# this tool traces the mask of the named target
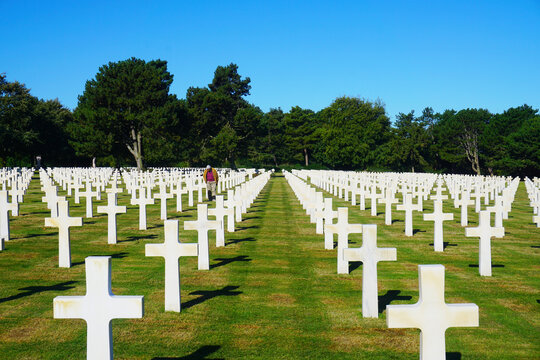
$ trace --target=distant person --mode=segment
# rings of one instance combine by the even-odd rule
[[[207,195],[209,200],[212,201],[215,197],[218,180],[218,174],[216,170],[209,165],[207,165],[206,169],[203,174],[204,181],[206,182],[207,186]]]

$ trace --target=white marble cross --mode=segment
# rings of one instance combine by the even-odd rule
[[[70,268],[71,266],[70,239],[70,227],[75,226],[83,226],[83,221],[82,217],[69,217],[69,201],[63,200],[58,202],[58,217],[45,218],[45,227],[58,227],[59,231],[59,267]]]
[[[434,200],[434,212],[429,214],[424,214],[423,217],[424,221],[434,221],[434,250],[441,253],[444,249],[443,230],[443,222],[451,220],[454,218],[453,213],[443,213],[443,204],[442,200]]]
[[[495,198],[495,204],[492,206],[487,207],[486,210],[487,210],[494,213],[495,223],[495,227],[503,227],[503,219],[505,211],[505,209],[502,196],[497,195]]]
[[[395,198],[394,194],[394,190],[392,188],[388,187],[387,187],[385,191],[385,195],[384,197],[379,199],[379,203],[380,202],[385,204],[385,224],[388,225],[392,225],[392,204],[400,202]]]
[[[438,359],[442,360],[446,359],[445,338],[445,331],[451,327],[475,327],[479,325],[479,310],[477,304],[445,304],[444,265],[419,265],[419,299],[416,304],[406,305],[387,305],[386,319],[388,328],[417,328],[421,329],[420,338],[420,359],[427,360]]]
[[[126,213],[127,209],[126,206],[121,206],[117,205],[117,193],[113,192],[107,193],[108,205],[106,206],[97,206],[97,213],[106,213],[108,216],[108,244],[117,244],[117,229],[116,214],[122,213]]]
[[[46,196],[42,197],[42,201],[47,202],[47,208],[51,210],[51,217],[56,217],[58,214],[58,209],[57,204],[59,200],[63,200],[58,196],[58,191],[56,186],[45,187],[45,195]]]
[[[461,207],[461,226],[467,226],[468,224],[468,206],[470,205],[474,205],[475,203],[474,201],[470,199],[468,191],[464,190],[461,192],[461,196],[460,199],[455,201],[455,208],[460,207]]]
[[[371,216],[377,216],[377,199],[381,199],[384,195],[381,193],[377,193],[377,187],[374,183],[371,187],[371,192],[367,195],[370,197],[371,201]]]
[[[216,231],[216,247],[221,247],[225,246],[225,240],[224,219],[226,215],[231,217],[230,212],[227,211],[228,209],[224,207],[224,195],[215,195],[216,203],[216,207],[208,210],[208,215],[215,216],[218,223],[218,228]]]
[[[134,200],[132,199],[130,204],[139,206],[139,230],[147,230],[146,213],[146,206],[154,203],[154,199],[146,196],[146,192],[144,188],[140,187],[139,189],[139,197]]]
[[[160,256],[164,258],[165,262],[165,311],[181,312],[180,280],[179,269],[179,258],[182,256],[198,256],[198,245],[195,243],[179,243],[179,224],[178,220],[167,220],[164,222],[165,236],[165,240],[163,244],[145,244],[145,256]]]
[[[401,205],[397,205],[396,209],[401,211],[405,211],[405,236],[413,236],[413,227],[412,216],[413,218],[412,211],[419,211],[419,207],[417,204],[413,204],[412,195],[411,193],[405,194],[404,203]]]
[[[198,263],[198,270],[209,270],[209,251],[208,230],[217,230],[219,225],[217,220],[208,220],[208,211],[207,204],[197,204],[197,214],[198,218],[197,221],[184,221],[184,230],[198,230],[198,244],[199,248]]]
[[[325,225],[333,225],[333,219],[338,218],[338,212],[333,210],[332,198],[325,198],[324,201],[323,218],[324,222],[323,226],[324,238],[324,243],[325,249],[330,250],[334,249],[333,234],[331,231],[325,231]]]
[[[397,261],[396,248],[377,248],[377,225],[371,224],[363,225],[363,240],[361,248],[346,248],[343,253],[344,259],[347,263],[347,274],[348,272],[348,261],[362,261],[363,265],[362,286],[362,314],[364,318],[378,318],[378,297],[377,274],[377,263],[380,261]]]
[[[162,220],[166,220],[167,218],[167,199],[172,198],[173,194],[167,192],[166,186],[162,183],[159,187],[160,189],[159,193],[155,194],[154,198],[160,199],[160,219]]]
[[[338,234],[337,259],[337,274],[348,274],[348,262],[344,258],[343,253],[344,249],[348,247],[348,235],[352,233],[362,233],[363,224],[352,224],[348,223],[348,207],[338,207],[338,220],[336,224],[325,224],[325,234],[330,233],[333,240],[333,234]]]
[[[478,227],[466,228],[465,231],[465,236],[470,237],[480,237],[479,250],[479,272],[481,276],[492,276],[491,255],[491,237],[495,237],[499,238],[504,236],[505,230],[503,227],[491,227],[490,218],[491,212],[484,210],[479,212],[479,223]]]
[[[144,311],[144,296],[115,296],[111,290],[111,256],[90,256],[85,259],[86,273],[86,296],[58,296],[53,299],[54,319],[84,319],[87,324],[87,360],[100,360],[113,359],[113,344],[111,320],[119,318],[142,318]]]
[[[227,209],[227,231],[230,232],[235,232],[235,207],[235,203],[233,199],[234,195],[234,190],[227,190],[227,200],[223,202]]]
[[[86,217],[88,218],[92,218],[93,216],[93,208],[92,197],[97,197],[98,195],[98,191],[92,191],[92,186],[88,181],[86,189],[84,192],[80,192],[79,195],[85,197],[86,199]]]
[[[176,187],[172,188],[172,192],[176,197],[176,211],[178,212],[182,212],[182,195],[188,192],[184,189],[182,187],[182,180],[183,179],[179,178],[176,183]]]
[[[2,240],[2,242],[11,240],[10,239],[9,214],[9,211],[15,212],[15,209],[18,209],[18,203],[16,202],[10,203],[8,198],[8,194],[6,190],[0,190],[0,237]],[[4,245],[0,246],[0,250],[3,250],[3,246]]]

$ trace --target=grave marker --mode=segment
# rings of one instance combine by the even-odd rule
[[[444,249],[443,230],[443,221],[453,220],[453,213],[443,213],[443,205],[442,200],[434,200],[434,212],[429,214],[424,214],[423,217],[424,221],[434,221],[434,250],[441,253]]]
[[[477,304],[445,304],[444,269],[444,265],[419,265],[419,299],[416,304],[408,305],[387,305],[387,327],[392,328],[417,328],[421,329],[420,338],[420,360],[446,359],[445,342],[445,330],[451,327],[474,327],[479,326],[479,310]]]
[[[107,206],[97,206],[97,213],[106,213],[108,216],[108,244],[117,244],[117,229],[116,214],[122,213],[126,213],[127,209],[126,206],[117,206],[117,192],[111,192],[107,194],[108,204]]]
[[[54,319],[84,319],[87,324],[87,360],[98,360],[113,359],[113,349],[111,320],[119,318],[142,318],[144,311],[144,296],[115,296],[111,290],[111,256],[90,256],[85,259],[86,273],[86,296],[58,296],[53,299]]]
[[[499,238],[504,236],[505,231],[503,227],[491,227],[490,220],[490,211],[484,210],[479,212],[479,227],[465,228],[465,237],[480,237],[479,250],[479,272],[481,276],[492,276],[491,255],[491,237],[495,237]]]
[[[377,248],[377,225],[369,224],[363,226],[363,238],[362,247],[358,248],[350,248],[344,249],[343,255],[348,267],[348,261],[362,261],[363,274],[362,275],[362,313],[363,317],[378,318],[378,298],[377,275],[377,263],[380,261],[397,261],[396,248]]]
[[[179,242],[179,224],[178,220],[167,220],[164,222],[165,236],[165,240],[163,244],[146,244],[145,249],[145,256],[160,256],[164,258],[165,262],[165,311],[170,311],[181,312],[180,278],[179,271],[179,258],[182,256],[198,256],[198,245],[195,243],[188,244]]]
[[[338,220],[336,224],[329,224],[325,225],[325,233],[329,233],[333,239],[333,234],[338,234],[337,259],[337,274],[348,274],[348,263],[345,259],[343,255],[344,249],[348,247],[348,235],[352,233],[362,233],[363,224],[352,224],[348,223],[348,207],[339,207],[337,211],[338,211]]]
[[[217,230],[218,226],[218,221],[212,220],[208,220],[208,211],[207,204],[197,204],[197,215],[198,217],[197,221],[184,221],[184,230],[197,230],[198,234],[198,244],[199,248],[198,263],[198,270],[209,270],[209,251],[208,230]]]
[[[58,227],[59,231],[59,267],[70,268],[71,266],[70,239],[70,227],[75,226],[82,226],[83,222],[82,217],[69,217],[69,204],[67,200],[58,201],[58,217],[45,218],[45,227]]]

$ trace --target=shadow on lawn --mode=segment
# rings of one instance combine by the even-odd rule
[[[459,352],[446,352],[446,360],[461,360],[462,358],[462,354]]]
[[[236,296],[244,293],[240,291],[232,291],[239,288],[239,286],[226,286],[221,289],[215,290],[204,290],[192,292],[191,291],[190,295],[200,295],[200,297],[193,299],[181,304],[181,308],[184,310],[196,305],[200,304],[206,301],[219,296]]]
[[[492,268],[504,268],[505,266],[506,265],[500,264],[491,264]],[[473,268],[477,268],[480,266],[477,264],[469,264],[469,267]]]
[[[217,345],[205,345],[200,348],[194,352],[186,356],[180,357],[155,357],[151,360],[203,360],[208,358],[206,357],[216,352],[221,347]],[[214,358],[214,360],[225,360],[222,358]]]
[[[458,246],[457,244],[453,244],[448,242],[443,242],[443,250],[444,250],[449,246]],[[431,243],[428,245],[433,246],[434,246],[434,243]]]
[[[392,301],[399,300],[411,300],[413,296],[400,296],[401,291],[399,290],[388,290],[385,295],[378,296],[378,312],[381,313],[385,310],[387,305],[389,305]]]
[[[132,236],[127,237],[127,239],[123,240],[117,240],[118,243],[125,242],[130,242],[143,239],[153,239],[157,238],[157,235],[155,234],[150,234],[150,235]]]
[[[252,237],[245,237],[247,238],[235,239],[227,240],[226,245],[237,244],[235,243],[246,242],[250,242],[257,241]]]
[[[17,238],[20,239],[27,239],[37,237],[45,236],[49,236],[58,235],[58,232],[52,232],[50,233],[43,233],[33,234],[29,234],[23,237]]]
[[[120,259],[124,258],[129,254],[126,252],[119,252],[121,253],[109,254],[97,254],[87,255],[90,256],[109,256],[114,259]],[[85,264],[85,260],[82,261],[73,263],[72,262],[71,267],[80,265]]]
[[[349,273],[355,270],[361,266],[362,262],[360,261],[350,261],[349,264]]]
[[[63,291],[68,290],[74,288],[74,286],[69,286],[78,282],[76,281],[69,281],[67,282],[59,283],[54,285],[46,286],[31,286],[17,289],[19,290],[23,290],[24,292],[4,298],[0,298],[0,303],[9,301],[14,300],[39,293],[47,291]]]
[[[240,231],[249,229],[253,229],[253,228],[257,229],[260,227],[257,225],[252,225],[250,226],[237,226],[235,229],[235,231]]]
[[[210,265],[210,269],[216,268],[222,266],[224,266],[233,262],[250,262],[251,260],[248,256],[244,255],[240,255],[232,258],[215,258],[220,262],[213,264]]]

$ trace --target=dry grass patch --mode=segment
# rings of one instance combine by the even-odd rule
[[[296,301],[292,295],[284,293],[272,293],[274,294],[270,294],[267,298],[270,302],[269,306],[290,307],[296,306]]]

